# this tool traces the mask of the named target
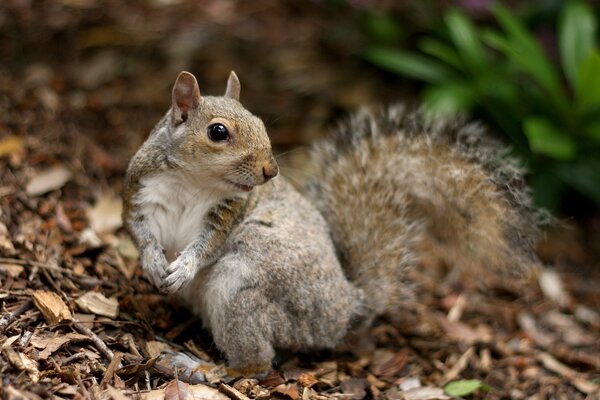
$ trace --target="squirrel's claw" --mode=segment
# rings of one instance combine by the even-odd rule
[[[197,262],[194,256],[187,253],[183,253],[174,261],[168,265],[161,280],[161,283],[159,289],[166,293],[175,293],[186,284],[190,283],[196,274],[196,268]]]

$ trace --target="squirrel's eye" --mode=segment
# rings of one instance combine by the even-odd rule
[[[211,125],[208,127],[208,137],[213,141],[224,141],[228,139],[229,137],[229,133],[228,129],[222,124],[220,123],[216,123]]]

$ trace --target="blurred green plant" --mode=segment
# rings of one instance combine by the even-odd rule
[[[363,56],[372,63],[391,72],[426,82],[422,95],[424,106],[434,114],[469,113],[483,119],[508,138],[517,154],[524,159],[529,170],[536,203],[551,210],[559,210],[566,196],[573,190],[591,200],[600,208],[600,50],[597,40],[597,21],[591,9],[580,0],[566,3],[560,12],[557,33],[560,66],[552,62],[534,35],[527,28],[524,22],[498,3],[490,8],[499,28],[478,26],[466,15],[457,9],[450,9],[444,13],[444,30],[440,38],[430,34],[418,41],[419,52],[404,51],[390,45],[371,45]]]

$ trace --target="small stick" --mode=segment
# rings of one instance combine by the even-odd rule
[[[101,353],[110,361],[112,361],[114,354],[107,346],[93,331],[82,324],[78,320],[73,320],[72,325],[79,331],[84,334],[88,336],[92,342]]]
[[[9,312],[0,318],[0,334],[3,334],[5,330],[8,326],[14,319],[22,314],[33,306],[33,302],[30,298],[23,303],[13,312]]]
[[[239,400],[250,400],[248,397],[243,394],[233,387],[228,385],[224,383],[221,383],[218,388],[218,390],[222,393],[223,393],[232,399]]]

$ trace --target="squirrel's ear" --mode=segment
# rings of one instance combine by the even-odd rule
[[[237,76],[234,71],[231,71],[228,79],[226,91],[224,96],[230,98],[234,99],[239,101],[240,96],[241,86],[240,82]]]
[[[173,115],[174,121],[179,122],[186,121],[190,110],[199,106],[200,102],[200,90],[196,79],[193,74],[183,70],[178,76],[172,90],[172,99]]]

